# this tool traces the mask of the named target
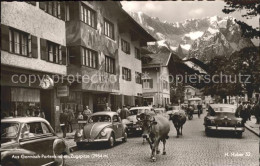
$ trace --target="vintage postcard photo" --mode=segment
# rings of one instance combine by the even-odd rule
[[[1,149],[1,166],[148,166],[259,166],[260,80],[259,23],[260,2],[255,0],[182,1],[175,1],[5,1],[1,1]]]

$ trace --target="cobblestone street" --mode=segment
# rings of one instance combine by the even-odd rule
[[[142,144],[142,137],[130,137],[127,143],[119,143],[111,149],[107,149],[102,146],[96,145],[88,146],[84,149],[71,153],[75,158],[78,155],[85,155],[90,157],[88,158],[76,159],[74,158],[66,159],[66,166],[98,165],[107,166],[125,165],[129,166],[146,165],[159,165],[166,166],[164,165],[185,166],[209,166],[242,166],[246,165],[251,166],[257,166],[259,163],[259,138],[248,130],[245,131],[242,138],[237,138],[231,134],[224,134],[207,137],[204,132],[203,119],[206,113],[199,119],[196,114],[192,120],[187,120],[183,130],[183,135],[178,138],[176,136],[176,131],[172,123],[171,124],[170,138],[167,140],[166,147],[166,155],[157,154],[157,160],[154,164],[150,160],[150,149],[148,143]],[[162,152],[162,144],[159,145]]]

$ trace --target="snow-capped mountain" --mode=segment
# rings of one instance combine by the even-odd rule
[[[180,22],[170,23],[166,21],[162,21],[158,18],[149,16],[141,12],[134,13],[130,11],[130,15],[151,34],[159,41],[157,44],[153,43],[150,43],[150,48],[152,45],[156,45],[161,48],[171,50],[177,52],[181,59],[186,57],[190,58],[194,57],[205,62],[207,62],[216,56],[229,56],[235,51],[241,50],[243,48],[249,46],[254,46],[251,40],[241,36],[241,31],[239,25],[236,23],[234,18],[229,16],[223,18],[218,16],[208,17],[201,19],[190,19]]]

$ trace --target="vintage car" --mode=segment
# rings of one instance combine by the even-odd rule
[[[125,125],[127,125],[128,133],[129,134],[140,134],[142,133],[142,129],[140,125],[137,123],[137,119],[136,116],[141,113],[142,113],[146,112],[145,113],[151,112],[155,113],[152,111],[154,111],[152,107],[146,106],[142,107],[134,107],[130,108],[129,113],[130,111],[130,115],[127,118],[127,120],[130,122]]]
[[[125,142],[127,141],[127,133],[126,124],[122,123],[121,119],[117,113],[115,112],[109,112],[103,111],[105,112],[98,112],[94,113],[89,117],[88,122],[88,123],[84,125],[83,129],[78,130],[76,131],[74,140],[76,143],[79,149],[81,149],[86,144],[88,144],[98,142],[106,142],[109,147],[113,147],[115,142],[121,140]]]
[[[198,114],[198,112],[197,105],[202,102],[202,99],[198,97],[194,97],[196,98],[192,98],[188,99],[189,105],[191,105],[193,107],[194,111],[193,112],[194,114]],[[202,112],[200,113],[203,113],[203,109],[201,110]]]
[[[168,119],[170,119],[169,113],[168,115],[165,108],[154,108],[154,110],[155,114],[164,116],[165,117]]]
[[[208,113],[204,119],[205,131],[206,135],[208,135],[213,131],[232,131],[236,133],[238,137],[242,137],[242,134],[244,131],[245,130],[244,125],[242,122],[242,118],[239,118],[235,116],[236,107],[235,105],[223,104],[211,104],[208,109]]]
[[[52,165],[65,165],[64,155],[66,155],[70,153],[67,145],[63,139],[58,137],[50,125],[49,122],[42,118],[34,117],[22,117],[18,118],[7,118],[1,120],[1,166],[29,166]]]

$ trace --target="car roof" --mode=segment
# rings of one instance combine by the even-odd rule
[[[8,117],[4,119],[1,119],[1,123],[5,122],[9,122],[24,123],[39,122],[44,122],[49,124],[50,123],[46,120],[42,118],[38,117],[24,117],[8,118]]]
[[[213,108],[224,107],[232,108],[236,108],[236,105],[228,104],[211,104],[209,105]]]
[[[97,112],[92,114],[92,116],[95,115],[110,115],[108,116],[119,115],[115,112],[107,111],[100,111],[102,112]]]
[[[130,108],[130,110],[137,109],[152,109],[152,107],[146,106],[142,107],[134,107]]]
[[[165,110],[165,108],[154,108],[154,110]]]

